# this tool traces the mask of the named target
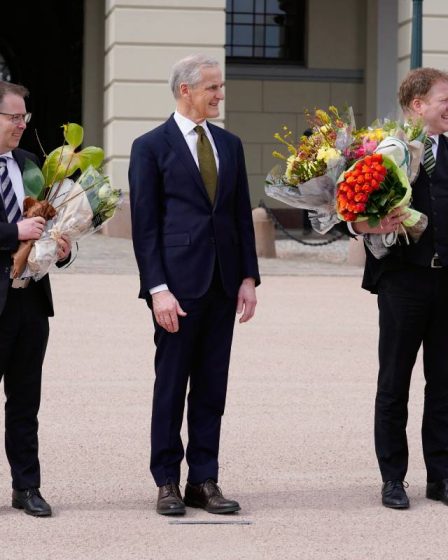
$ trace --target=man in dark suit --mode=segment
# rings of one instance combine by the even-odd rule
[[[430,68],[420,68],[410,72],[400,86],[399,100],[406,118],[421,118],[427,128],[427,139],[418,177],[413,185],[412,206],[427,215],[429,223],[419,242],[407,244],[403,241],[393,246],[389,254],[381,260],[375,259],[368,250],[363,283],[364,288],[378,294],[380,336],[379,341],[379,373],[375,409],[375,446],[383,481],[382,502],[387,507],[402,509],[410,506],[404,486],[408,463],[408,450],[406,434],[408,396],[412,370],[419,350],[423,344],[424,373],[426,381],[422,433],[423,452],[427,471],[427,498],[441,501],[448,505],[448,360],[446,355],[448,326],[448,141],[444,133],[448,132],[448,73]],[[367,222],[352,224],[357,233],[384,233],[395,230],[407,215],[400,207],[385,218],[379,228],[369,228]]]
[[[201,54],[181,60],[174,66],[170,82],[177,106],[176,111],[164,124],[136,139],[132,148],[129,172],[133,240],[141,281],[140,297],[145,299],[152,310],[155,328],[156,357],[151,436],[151,471],[159,490],[156,512],[163,514],[184,514],[186,505],[203,508],[210,513],[228,513],[241,509],[236,501],[224,498],[218,486],[218,458],[221,418],[224,411],[231,345],[236,312],[242,312],[240,323],[247,321],[254,315],[256,302],[255,287],[260,282],[256,255],[252,218],[243,150],[240,139],[205,119],[219,116],[219,103],[224,99],[222,76],[218,62]],[[188,381],[188,442],[186,457],[189,469],[184,501],[179,491],[180,467],[184,454],[180,433]]]
[[[49,332],[48,317],[54,314],[49,280],[47,275],[37,283],[28,278],[11,280],[12,255],[18,247],[20,241],[40,239],[46,221],[39,217],[22,219],[24,191],[22,176],[25,160],[28,158],[38,163],[36,156],[18,148],[21,137],[31,116],[26,110],[24,98],[29,92],[24,87],[0,81],[0,332],[0,381],[3,377],[6,398],[5,411],[5,443],[7,457],[11,468],[13,492],[12,497],[12,506],[34,516],[51,516],[51,509],[40,493],[40,469],[38,455],[38,413],[40,401],[42,368]],[[67,240],[60,240],[58,257],[65,262],[70,252]]]

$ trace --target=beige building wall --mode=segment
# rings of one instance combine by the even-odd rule
[[[427,66],[434,67],[439,69],[448,70],[448,0],[423,0],[423,24],[422,35],[423,51],[422,62],[423,66]],[[399,30],[398,53],[398,84],[402,80],[410,68],[412,21],[412,0],[399,0]]]
[[[131,146],[134,139],[165,121],[176,107],[167,83],[171,66],[181,58],[195,52],[205,52],[219,60],[223,68],[225,63],[225,0],[106,0],[105,29],[104,140],[107,157],[107,169],[113,184],[128,192],[127,173]],[[130,222],[128,204],[126,199],[122,210],[106,229],[108,234],[130,234]]]
[[[294,138],[298,137],[307,126],[304,111],[315,107],[326,108],[332,104],[342,109],[345,105],[353,106],[358,125],[365,125],[365,100],[364,73],[366,53],[366,0],[313,0],[308,3],[309,9],[307,27],[308,31],[307,68],[293,69],[277,65],[273,67],[257,66],[242,67],[227,65],[226,96],[226,128],[241,137],[244,146],[251,193],[252,206],[257,206],[260,199],[264,198],[264,182],[266,175],[274,165],[281,162],[272,156],[272,151],[279,148],[272,135],[284,125],[289,126]],[[270,207],[286,207],[272,199],[265,199]],[[335,40],[335,34],[341,39]]]

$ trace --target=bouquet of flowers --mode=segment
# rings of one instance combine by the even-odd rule
[[[424,131],[420,122],[375,121],[369,128],[356,130],[353,119],[341,118],[337,109],[330,106],[328,113],[320,110],[315,111],[310,136],[301,138],[297,147],[288,141],[289,131],[283,136],[275,135],[288,149],[291,155],[287,157],[274,151],[273,156],[283,158],[286,162],[286,171],[274,167],[266,179],[266,194],[291,206],[308,210],[312,227],[319,233],[325,233],[340,221],[355,221],[368,220],[370,225],[374,226],[395,207],[404,206],[411,215],[405,221],[400,231],[387,235],[369,234],[364,237],[367,246],[378,259],[385,256],[392,244],[396,243],[399,234],[403,234],[408,243],[408,235],[417,242],[427,225],[427,217],[409,207],[412,191],[410,184],[417,176],[423,149]]]
[[[379,142],[376,147],[371,143],[371,154],[351,162],[349,169],[338,178],[337,195],[337,208],[339,217],[345,221],[359,221],[368,220],[369,225],[375,227],[392,209],[401,206],[410,214],[397,231],[386,234],[368,234],[363,237],[368,248],[377,259],[386,256],[391,246],[396,243],[400,234],[404,236],[405,241],[409,243],[408,236],[417,243],[427,226],[428,220],[426,216],[410,207],[412,192],[411,184],[417,176],[424,147],[425,132],[421,121],[398,123],[394,121],[386,121],[381,125],[376,121],[376,137]],[[356,155],[361,155],[356,150],[356,142],[348,149]]]
[[[314,115],[307,115],[310,126],[310,134],[301,137],[297,146],[289,141],[290,132],[285,126],[283,135],[278,133],[273,136],[285,146],[290,154],[288,157],[278,152],[273,152],[274,156],[285,161],[286,165],[285,172],[278,165],[267,175],[265,190],[266,194],[291,206],[311,211],[310,218],[313,228],[322,233],[329,231],[339,220],[335,208],[335,185],[337,179],[346,166],[346,157],[344,153],[353,141],[354,120],[352,111],[348,110],[346,115],[341,116],[337,108],[332,105],[327,112],[319,109],[315,110]]]
[[[23,174],[26,197],[24,201],[24,217],[41,216],[47,220],[43,234],[39,240],[21,242],[17,251],[13,256],[13,278],[32,277],[37,281],[47,273],[51,265],[57,262],[58,240],[63,234],[73,243],[97,230],[113,216],[121,201],[121,191],[112,188],[107,177],[98,170],[104,158],[103,150],[96,147],[87,147],[80,151],[76,151],[83,141],[83,128],[73,122],[63,126],[65,144],[50,153],[46,158],[42,170],[28,159]],[[75,181],[69,178],[76,173],[81,173]]]

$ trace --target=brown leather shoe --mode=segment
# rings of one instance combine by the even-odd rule
[[[159,487],[158,497],[156,509],[157,513],[164,515],[181,515],[185,514],[185,506],[182,500],[178,484],[171,482],[167,484]]]
[[[214,480],[210,479],[200,485],[193,485],[187,482],[185,489],[185,494],[184,501],[185,505],[190,507],[201,508],[210,513],[219,514],[231,513],[241,510],[238,502],[224,498],[220,489]]]

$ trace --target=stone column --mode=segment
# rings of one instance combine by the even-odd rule
[[[446,31],[448,24],[448,2],[445,0],[424,0],[423,5],[423,66],[428,66],[444,70],[448,69],[448,43],[446,39]],[[398,83],[400,83],[410,68],[411,44],[412,16],[412,0],[399,0],[399,6],[398,21],[399,25],[398,30],[399,34],[398,51]]]
[[[104,136],[107,159],[107,170],[113,185],[123,189],[125,196],[123,207],[105,228],[105,233],[112,236],[130,237],[130,222],[127,173],[132,142],[136,137],[154,128],[164,122],[174,110],[175,103],[167,82],[172,65],[181,58],[193,53],[203,52],[218,59],[224,72],[225,64],[225,0],[106,0],[106,11],[104,121]]]

